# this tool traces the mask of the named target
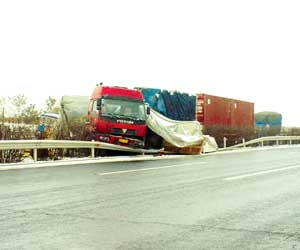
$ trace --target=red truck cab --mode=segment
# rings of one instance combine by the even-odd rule
[[[118,145],[133,147],[143,148],[145,144],[146,130],[146,117],[147,109],[144,102],[144,98],[142,92],[139,90],[128,89],[122,87],[96,86],[90,99],[88,115],[88,125],[93,137],[96,141],[100,141]]]

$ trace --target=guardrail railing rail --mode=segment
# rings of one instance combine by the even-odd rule
[[[143,154],[152,154],[159,153],[161,150],[149,150],[133,148],[101,142],[91,141],[82,141],[60,140],[0,140],[0,151],[11,150],[33,150],[33,160],[36,161],[38,160],[38,149],[81,149],[87,148],[91,150],[90,156],[95,159],[95,150],[98,149],[116,150],[118,151],[133,152]],[[241,143],[236,145],[224,148],[219,149],[219,151],[229,150],[237,148],[246,147],[252,145],[257,145],[264,146],[265,143],[274,141],[278,145],[280,141],[285,141],[292,145],[292,141],[300,143],[300,136],[271,136],[269,137],[263,137],[259,138],[246,142]]]
[[[33,160],[36,161],[38,160],[38,149],[80,149],[87,148],[91,150],[91,157],[95,159],[95,150],[98,149],[116,150],[118,151],[133,152],[143,154],[147,154],[145,153],[151,154],[158,153],[160,150],[147,150],[143,149],[131,148],[123,146],[100,142],[92,141],[82,141],[60,140],[2,140],[0,143],[0,149],[3,153],[4,150],[33,150]]]
[[[245,142],[228,147],[222,148],[218,150],[220,151],[229,150],[237,148],[246,147],[252,145],[257,145],[264,146],[266,142],[275,142],[277,146],[278,145],[280,144],[278,143],[284,141],[291,145],[293,141],[299,143],[300,141],[300,136],[270,136],[268,137],[262,137]]]

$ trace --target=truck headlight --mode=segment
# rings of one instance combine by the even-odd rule
[[[109,136],[99,136],[99,140],[103,142],[109,142],[110,140]]]

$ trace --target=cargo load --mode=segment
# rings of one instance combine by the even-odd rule
[[[260,112],[255,114],[255,120],[256,132],[259,137],[266,136],[272,136],[279,135],[281,131],[282,125],[282,116],[281,114],[276,112],[264,111],[265,112]]]
[[[216,96],[205,94],[197,94],[197,109],[196,113],[197,119],[204,126],[215,125],[219,125],[233,127],[240,127],[238,128],[247,127],[254,127],[254,103],[228,98]]]
[[[62,113],[66,116],[68,120],[74,120],[84,122],[86,121],[87,112],[89,105],[90,100],[88,96],[62,96],[60,103],[60,109]]]
[[[155,111],[151,110],[146,122],[148,128],[149,128],[164,139],[163,144],[164,150],[180,154],[199,154],[203,152],[207,153],[210,152],[215,152],[218,148],[217,144],[214,138],[206,135],[203,135],[202,131],[202,127],[198,121],[178,121],[170,119]]]
[[[199,122],[195,121],[180,121],[172,120],[155,111],[152,109],[146,121],[147,126],[153,131],[160,136],[166,141],[170,144],[180,148],[182,147],[186,147],[190,146],[199,145],[202,143],[204,138],[202,132],[202,128]]]
[[[261,126],[281,126],[282,124],[282,116],[281,114],[276,112],[265,111],[263,112],[255,113],[255,125],[260,127]]]
[[[145,88],[139,88],[142,92],[146,103],[148,103],[151,108],[169,118],[174,120],[181,121],[195,121],[196,100],[196,96],[187,94],[188,93],[183,93],[175,91],[170,91],[157,89]]]
[[[52,130],[52,134],[51,139],[64,139],[81,140],[85,140],[86,136],[85,123],[87,119],[87,111],[89,103],[89,96],[62,96],[60,100],[55,107],[58,113],[43,113],[39,116],[46,121],[47,128]]]
[[[242,142],[243,139],[248,140],[253,139],[255,135],[254,132],[254,103],[228,98],[216,96],[205,94],[197,94],[197,102],[196,115],[197,119],[203,126],[203,130],[204,134],[208,134],[214,137],[220,147],[223,147],[224,136],[227,138],[227,146],[236,144]]]

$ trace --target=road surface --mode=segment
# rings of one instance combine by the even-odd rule
[[[68,166],[32,169],[0,171],[0,249],[30,250],[51,249],[88,249],[149,250],[168,249],[172,250],[195,249],[256,249],[300,249],[300,148],[270,150],[191,157],[184,159],[157,161],[101,164],[78,166]]]

